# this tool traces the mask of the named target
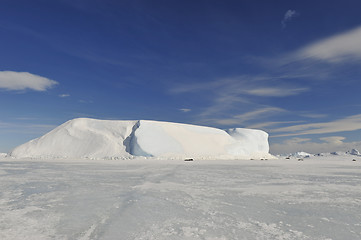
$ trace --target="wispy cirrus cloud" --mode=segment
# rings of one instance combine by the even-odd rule
[[[272,133],[276,133],[273,137],[290,136],[295,136],[313,134],[320,134],[333,133],[350,131],[361,130],[361,114],[350,116],[344,118],[327,122],[316,123],[302,124],[284,127],[269,130]]]
[[[190,84],[186,84],[175,86],[168,91],[172,94],[176,94],[197,93],[199,97],[204,97],[209,98],[209,106],[205,107],[198,115],[198,120],[202,123],[221,125],[230,125],[244,123],[253,119],[259,120],[268,116],[287,111],[283,109],[264,104],[256,103],[254,99],[286,97],[296,95],[309,90],[308,88],[296,86],[285,79],[293,78],[289,76],[272,76],[264,75],[248,76],[247,75],[230,78],[224,78],[209,82]],[[206,96],[202,95],[203,92]]]
[[[325,61],[331,63],[336,63],[353,60],[361,60],[361,26],[342,33],[337,34],[327,38],[319,40],[304,47],[298,50],[292,54],[294,58],[299,59],[313,59]]]
[[[300,117],[301,116],[309,118],[324,118],[328,116],[327,114],[313,113],[300,113]]]
[[[260,65],[268,69],[268,73],[253,75],[242,75],[237,77],[223,78],[214,81],[203,83],[185,84],[171,88],[170,93],[174,94],[197,93],[199,98],[206,96],[209,100],[209,106],[204,108],[199,117],[208,123],[213,123],[221,125],[227,125],[244,123],[248,126],[254,126],[269,127],[278,125],[282,126],[282,121],[273,121],[261,122],[264,115],[260,114],[252,120],[245,121],[239,116],[264,108],[274,108],[272,98],[281,98],[299,95],[312,90],[313,86],[319,87],[322,81],[334,82],[339,79],[339,73],[344,75],[344,71],[339,71],[342,66],[337,67],[329,63],[345,62],[356,59],[361,60],[361,38],[361,27],[349,31],[319,40],[287,54],[263,61]],[[271,131],[279,136],[291,136],[311,134],[320,134],[355,130],[360,128],[355,115],[341,120],[332,120],[322,123],[299,124],[267,130]],[[297,112],[292,112],[288,119],[294,119],[295,115],[304,121],[311,118],[315,119],[328,118],[332,119],[329,115]],[[285,23],[297,15],[297,11],[291,10],[284,17]],[[284,114],[291,113],[290,111],[275,111],[271,114]],[[284,121],[285,125],[289,123],[297,124],[297,121]],[[205,93],[202,97],[201,92]]]
[[[350,67],[349,63],[353,65],[361,63],[361,34],[361,26],[359,26],[350,30],[332,35],[309,43],[298,48],[293,51],[287,52],[282,54],[269,57],[251,59],[254,64],[258,64],[262,67],[266,68],[270,73],[279,73],[279,75],[294,76],[298,76],[298,80],[303,80],[307,85],[304,86],[312,86],[315,82],[326,81],[331,82],[338,81],[340,77],[344,78],[346,80],[355,76],[349,71],[345,71],[346,67]],[[359,71],[355,67],[353,71]]]
[[[30,90],[39,91],[45,91],[53,87],[59,83],[55,81],[38,75],[37,75],[26,72],[3,71],[0,71],[0,89],[4,89],[8,91],[18,91],[30,89]]]
[[[278,125],[289,124],[294,124],[304,122],[304,121],[299,120],[297,121],[278,121],[268,122],[264,122],[253,124],[246,126],[249,128],[263,129],[267,127]]]
[[[186,84],[175,86],[170,89],[170,93],[177,94],[191,92],[214,90],[221,94],[225,92],[227,96],[228,95],[236,94],[237,95],[246,95],[264,97],[282,97],[301,94],[299,93],[310,90],[306,87],[296,87],[288,83],[287,85],[279,82],[286,79],[291,79],[295,76],[289,75],[281,76],[259,75],[254,76],[246,75],[236,77],[230,78],[224,78],[209,82],[204,83]],[[276,80],[279,83],[275,83]]]
[[[277,114],[281,112],[285,112],[286,110],[280,108],[274,107],[265,107],[252,111],[251,111],[244,113],[231,116],[227,118],[215,118],[207,119],[208,122],[217,123],[215,124],[222,125],[233,125],[237,124],[238,125],[243,124],[249,121],[251,121],[257,119],[261,119]]]

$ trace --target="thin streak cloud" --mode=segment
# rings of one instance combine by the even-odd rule
[[[268,87],[264,88],[260,87],[262,88],[257,88],[246,90],[244,92],[250,95],[258,96],[263,97],[261,96],[268,97],[284,97],[288,96],[297,95],[302,92],[310,90],[307,88],[293,88],[295,89],[289,88],[281,88],[283,87],[278,88],[274,88]]]
[[[238,125],[254,119],[264,118],[264,117],[277,114],[281,112],[285,112],[286,110],[280,108],[274,107],[266,107],[264,108],[263,108],[237,115],[228,118],[216,119],[209,119],[210,122],[213,122],[220,125],[233,125],[237,124]]]
[[[293,136],[313,134],[320,134],[333,133],[350,131],[361,130],[361,114],[358,114],[341,119],[333,121],[328,122],[318,123],[303,124],[279,128],[270,130],[270,132],[275,133],[282,133],[277,135],[273,135],[273,137],[289,136]]]
[[[265,76],[259,75],[261,76],[242,76],[231,78],[225,78],[210,82],[203,83],[189,84],[179,85],[172,88],[168,91],[172,94],[177,94],[194,92],[207,91],[212,90],[220,94],[229,96],[232,95],[248,95],[262,97],[283,97],[301,94],[301,93],[310,90],[306,87],[296,87],[289,84],[287,85],[281,84],[282,80],[292,78],[292,76],[278,77],[263,75]],[[273,86],[269,86],[272,79]],[[276,79],[279,83],[275,83]]]
[[[186,113],[191,111],[191,109],[187,108],[182,108],[178,110],[181,110],[179,111]]]

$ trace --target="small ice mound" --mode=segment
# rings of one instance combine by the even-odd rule
[[[332,152],[330,153],[331,155],[342,156],[346,155],[348,153],[341,151],[335,151],[337,152]]]
[[[300,158],[309,158],[312,154],[305,152],[301,152],[303,151],[299,152],[298,152],[290,154],[289,157]]]
[[[315,156],[320,157],[325,156],[329,153],[318,153],[313,156]]]
[[[0,158],[4,158],[7,157],[7,153],[0,153]]]
[[[353,149],[351,150],[346,152],[347,154],[359,156],[361,155],[359,151],[357,149]]]

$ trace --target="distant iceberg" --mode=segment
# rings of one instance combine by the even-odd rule
[[[185,124],[166,122],[142,120],[130,121],[100,120],[84,118],[79,118],[68,121],[41,137],[30,141],[13,149],[7,156],[18,158],[92,158],[96,159],[115,158],[132,158],[136,156],[163,158],[195,158],[204,159],[215,158],[228,159],[269,158],[273,157],[269,153],[268,135],[265,131],[240,128],[236,128],[225,130],[209,127]]]
[[[351,150],[346,152],[347,154],[359,156],[361,155],[359,151],[357,149],[353,149]]]

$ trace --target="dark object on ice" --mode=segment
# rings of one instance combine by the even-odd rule
[[[354,161],[356,161],[356,159],[351,160]]]
[[[187,158],[189,159],[185,159],[184,161],[193,161],[193,159],[191,158]]]
[[[250,160],[254,160],[252,157]]]
[[[288,160],[291,158],[289,157],[284,158]]]
[[[303,159],[301,158],[299,158],[298,161],[303,161]]]

